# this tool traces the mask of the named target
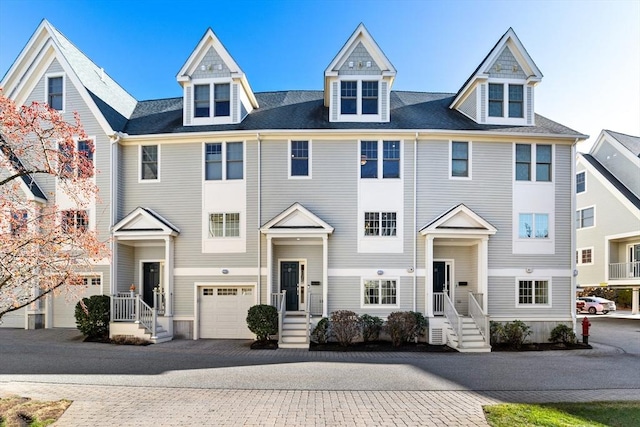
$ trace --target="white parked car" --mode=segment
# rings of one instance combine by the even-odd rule
[[[599,312],[606,314],[611,311],[616,311],[616,306],[615,302],[608,300],[604,298],[592,296],[586,297],[577,297],[578,302],[585,302],[583,307],[578,306],[580,311],[587,311],[591,314],[595,314]]]

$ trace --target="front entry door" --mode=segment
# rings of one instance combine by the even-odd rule
[[[160,284],[160,262],[144,262],[143,265],[143,294],[142,292],[143,301],[148,305],[153,308],[154,306],[153,289]]]
[[[299,266],[299,262],[282,261],[281,264],[281,282],[280,287],[282,291],[286,291],[286,311],[298,311],[299,307],[298,300]]]
[[[449,262],[439,261],[433,261],[433,304],[434,314],[441,315],[444,313],[444,294],[451,296],[450,289],[450,279],[451,265]]]

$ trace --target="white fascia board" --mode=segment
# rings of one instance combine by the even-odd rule
[[[5,96],[10,96],[10,94],[14,89],[20,85],[23,80],[22,76],[25,73],[17,73],[17,70],[24,67],[25,62],[29,65],[33,63],[35,58],[41,55],[43,41],[48,37],[51,38],[51,33],[49,30],[49,22],[43,19],[36,29],[27,43],[0,82],[0,87],[4,88]],[[17,83],[13,81],[17,79]]]

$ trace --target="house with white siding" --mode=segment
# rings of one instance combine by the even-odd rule
[[[550,330],[559,323],[574,324],[575,264],[573,176],[576,144],[586,136],[535,113],[535,89],[544,77],[511,28],[502,35],[457,93],[393,91],[397,71],[363,24],[359,25],[325,68],[323,90],[252,91],[248,77],[210,28],[206,31],[175,76],[182,89],[181,97],[144,101],[134,100],[45,20],[2,81],[4,92],[21,103],[47,99],[46,88],[52,78],[63,77],[64,114],[77,110],[96,143],[95,159],[102,198],[90,224],[112,238],[112,257],[108,265],[95,266],[100,278],[99,292],[113,296],[111,334],[144,333],[156,342],[179,338],[253,338],[245,322],[248,307],[259,303],[276,305],[281,317],[280,346],[308,346],[308,328],[337,309],[385,317],[395,311],[419,311],[429,319],[427,341],[436,344],[447,343],[463,351],[489,351],[488,321],[523,320],[534,329],[534,341],[546,341]],[[43,306],[47,327],[55,327],[55,300]]]
[[[605,286],[611,288],[632,290],[632,314],[639,314],[640,276],[640,137],[627,135],[609,130],[602,130],[596,142],[588,153],[578,153],[575,179],[577,204],[576,219],[577,240],[576,259],[578,273],[577,284],[579,288]]]

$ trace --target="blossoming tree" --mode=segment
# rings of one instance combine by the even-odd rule
[[[29,305],[46,295],[64,289],[68,292],[79,293],[83,287],[62,285],[81,285],[84,279],[79,273],[90,272],[97,261],[109,256],[107,244],[88,223],[87,208],[97,200],[98,188],[96,184],[93,160],[94,144],[87,137],[76,113],[72,123],[66,122],[61,113],[43,104],[33,102],[30,106],[18,106],[0,90],[0,322],[3,315]],[[64,200],[65,208],[73,208],[62,211],[56,197]]]

